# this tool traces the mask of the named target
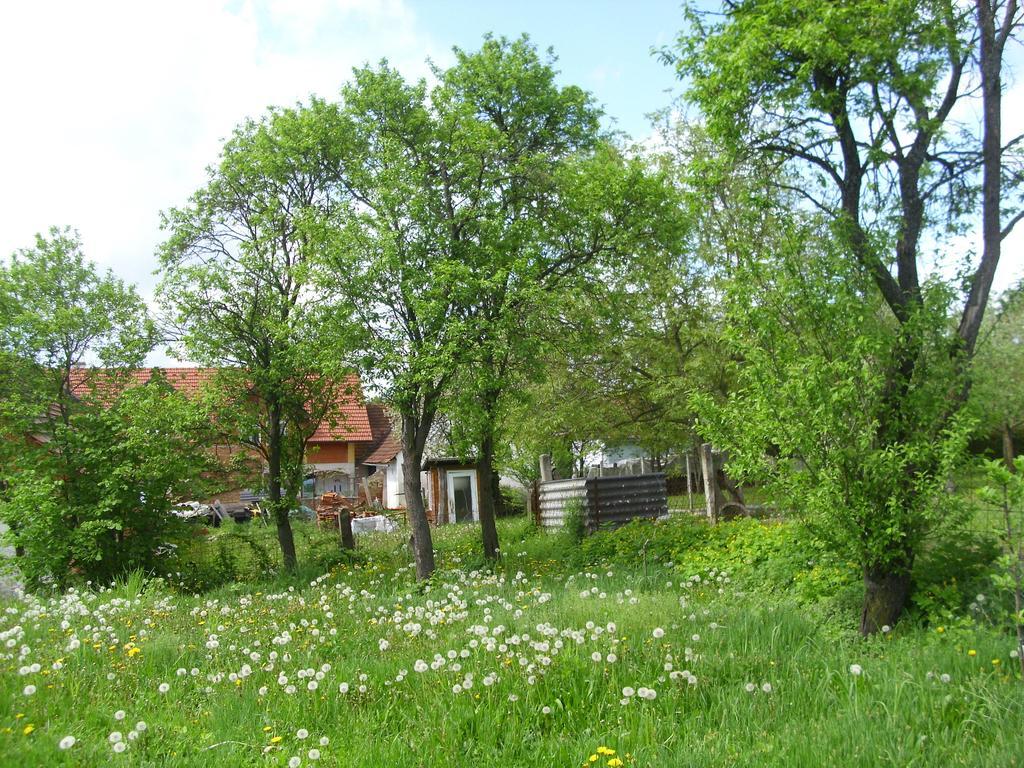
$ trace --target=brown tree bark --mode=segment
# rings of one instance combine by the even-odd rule
[[[1014,462],[1016,456],[1013,432],[1011,423],[1004,421],[1002,433],[1002,449],[1004,462],[1007,468],[1011,472],[1015,472],[1016,468]]]
[[[496,560],[499,552],[499,544],[495,516],[495,475],[493,467],[494,453],[493,437],[489,434],[481,440],[478,464],[478,472],[480,489],[479,514],[482,532],[482,542],[484,557],[489,560]]]
[[[293,535],[288,514],[289,510],[287,500],[282,499],[281,466],[283,443],[282,409],[278,403],[270,402],[270,426],[268,438],[268,500],[275,519],[279,544],[281,548],[284,567],[286,571],[293,572],[297,567],[297,559]]]
[[[1001,109],[1002,86],[1001,81],[1002,58],[1005,44],[1017,25],[1017,0],[1009,0],[1002,9],[1002,19],[997,18],[1000,4],[999,0],[976,0],[977,24],[979,35],[979,64],[981,79],[983,132],[982,139],[982,237],[983,245],[981,262],[972,279],[970,289],[960,322],[959,333],[968,357],[972,356],[1001,252],[1001,241],[1012,227],[1012,223],[1003,231],[1000,205],[1002,164]]]
[[[901,615],[909,598],[911,587],[910,564],[898,564],[864,569],[864,596],[860,626],[860,633],[866,636],[880,632],[884,626],[893,626]]]
[[[417,576],[421,580],[429,577],[435,569],[435,562],[430,528],[423,502],[421,478],[420,473],[426,440],[432,421],[432,414],[419,416],[402,414],[404,488],[406,505],[412,537]]]

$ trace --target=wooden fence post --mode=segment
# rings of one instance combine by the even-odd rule
[[[713,452],[711,443],[704,443],[701,447],[701,461],[704,478],[704,483],[706,498],[707,514],[710,522],[715,525],[718,521],[719,500]]]
[[[338,522],[342,545],[343,548],[351,550],[355,548],[355,541],[353,533],[351,514],[349,510],[345,509],[339,509],[338,514]]]

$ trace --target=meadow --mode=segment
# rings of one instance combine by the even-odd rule
[[[133,577],[112,587],[6,600],[0,622],[0,762],[5,766],[631,766],[1024,766],[1024,695],[1010,634],[985,621],[984,612],[934,607],[867,641],[856,636],[856,573],[802,545],[794,557],[792,526],[752,521],[726,523],[710,534],[694,521],[636,524],[578,541],[537,531],[521,519],[501,523],[502,560],[491,570],[478,557],[477,527],[449,526],[435,531],[440,569],[428,583],[416,584],[403,533],[361,537],[358,555],[290,578],[265,576],[254,565],[251,577],[201,594],[184,594],[169,582]],[[299,527],[306,563],[324,548],[323,534]],[[253,527],[245,536],[271,536]]]

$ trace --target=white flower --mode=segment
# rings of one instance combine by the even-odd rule
[[[315,761],[319,759],[321,755],[320,751],[315,748],[311,748],[308,753],[309,760]]]
[[[37,689],[35,685],[30,685],[24,686],[23,693],[26,696],[30,696],[35,694]]]
[[[133,741],[137,739],[139,735],[138,731],[132,730],[128,732],[127,736],[128,740]]]
[[[119,710],[114,713],[114,719],[118,721],[123,721],[126,716],[126,712],[123,710]]]
[[[891,631],[891,627],[888,625],[884,625],[880,628],[883,634],[887,634]]]
[[[135,726],[135,730],[139,732],[143,732],[147,730],[148,727],[145,721],[138,721]]]
[[[745,691],[749,693],[754,693],[756,690],[756,685],[752,682],[747,682],[744,687]]]
[[[548,715],[551,714],[552,709],[548,706],[544,706],[541,711],[544,715]]]
[[[68,735],[61,739],[59,743],[59,748],[62,750],[66,750],[72,748],[76,742],[76,738],[72,735]]]
[[[763,692],[767,694],[773,693],[773,688],[770,682],[764,682],[761,687]]]
[[[292,756],[289,760],[288,764],[289,768],[298,768],[301,764],[301,758],[297,756]]]
[[[383,652],[389,648],[390,644],[388,640],[381,638],[378,644],[379,650]]]
[[[596,651],[591,654],[592,661],[599,663],[602,661],[602,653]]]
[[[943,683],[948,683],[951,681],[951,677],[948,673],[944,673],[940,675],[940,681]]]
[[[607,663],[615,663],[617,660],[617,655],[614,653],[611,653],[607,654],[606,659]]]
[[[170,688],[170,684],[166,683],[162,683],[158,686],[158,690],[162,695],[168,692]]]
[[[261,696],[266,696],[268,692],[268,690],[267,686],[261,686],[258,690],[258,695]]]
[[[342,682],[339,686],[339,691],[342,695],[348,693],[349,689],[349,684],[346,682]]]
[[[430,667],[427,663],[421,659],[417,659],[414,665],[414,669],[417,673],[421,673],[426,671]]]
[[[325,736],[324,736],[319,739],[319,742],[320,746],[325,747],[329,745],[329,738]]]
[[[652,631],[652,635],[655,639],[659,639],[663,637],[665,633],[663,628],[657,627]]]
[[[855,676],[859,676],[863,673],[862,667],[858,664],[851,664],[849,668],[849,673]]]
[[[636,691],[631,686],[627,686],[622,689],[622,694],[626,699],[630,698],[635,695]]]
[[[296,733],[296,738],[300,740],[306,739],[309,735],[308,730],[304,728],[300,728]]]
[[[108,739],[109,743],[115,744],[122,741],[123,737],[122,733],[118,731],[114,731],[109,734]]]
[[[124,752],[127,748],[127,744],[122,741],[113,744],[113,751],[116,753],[120,753]]]

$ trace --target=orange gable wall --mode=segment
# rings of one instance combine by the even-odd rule
[[[344,463],[354,461],[354,443],[340,442],[321,442],[310,444],[307,449],[306,462],[323,464],[334,463]]]

